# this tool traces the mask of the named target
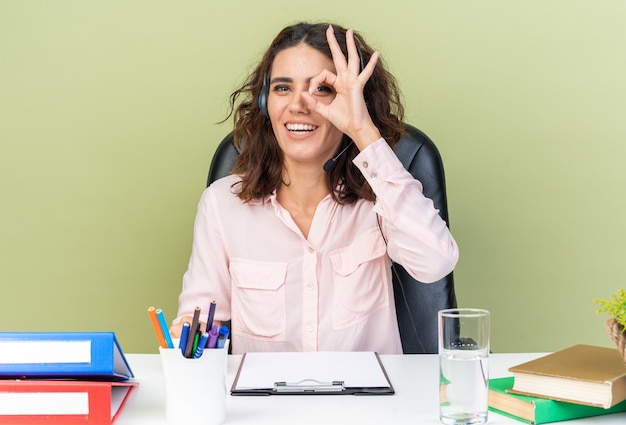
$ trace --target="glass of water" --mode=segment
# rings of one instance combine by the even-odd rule
[[[439,355],[440,371],[440,420],[444,425],[483,424],[487,422],[488,412],[488,388],[489,326],[489,311],[480,309],[462,308],[439,310],[438,318]]]

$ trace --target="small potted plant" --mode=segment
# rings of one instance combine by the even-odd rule
[[[622,287],[618,292],[612,295],[611,299],[594,299],[595,303],[601,305],[597,311],[599,313],[606,313],[610,315],[610,317],[606,322],[606,329],[612,339],[615,343],[624,361],[626,361],[626,290]]]

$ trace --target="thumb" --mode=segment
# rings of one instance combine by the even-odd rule
[[[319,114],[328,119],[329,110],[329,106],[319,101],[313,96],[308,92],[303,92],[302,97],[305,101],[308,108],[313,111]]]

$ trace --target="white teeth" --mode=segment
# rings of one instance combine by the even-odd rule
[[[295,124],[291,123],[286,125],[286,128],[290,131],[311,131],[315,130],[318,126],[303,124]]]

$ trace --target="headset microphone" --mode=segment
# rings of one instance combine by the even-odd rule
[[[331,172],[335,167],[337,163],[338,158],[347,151],[347,149],[354,143],[351,139],[350,143],[345,146],[345,148],[340,151],[338,155],[331,159],[326,162],[323,166],[324,171],[327,172]]]

